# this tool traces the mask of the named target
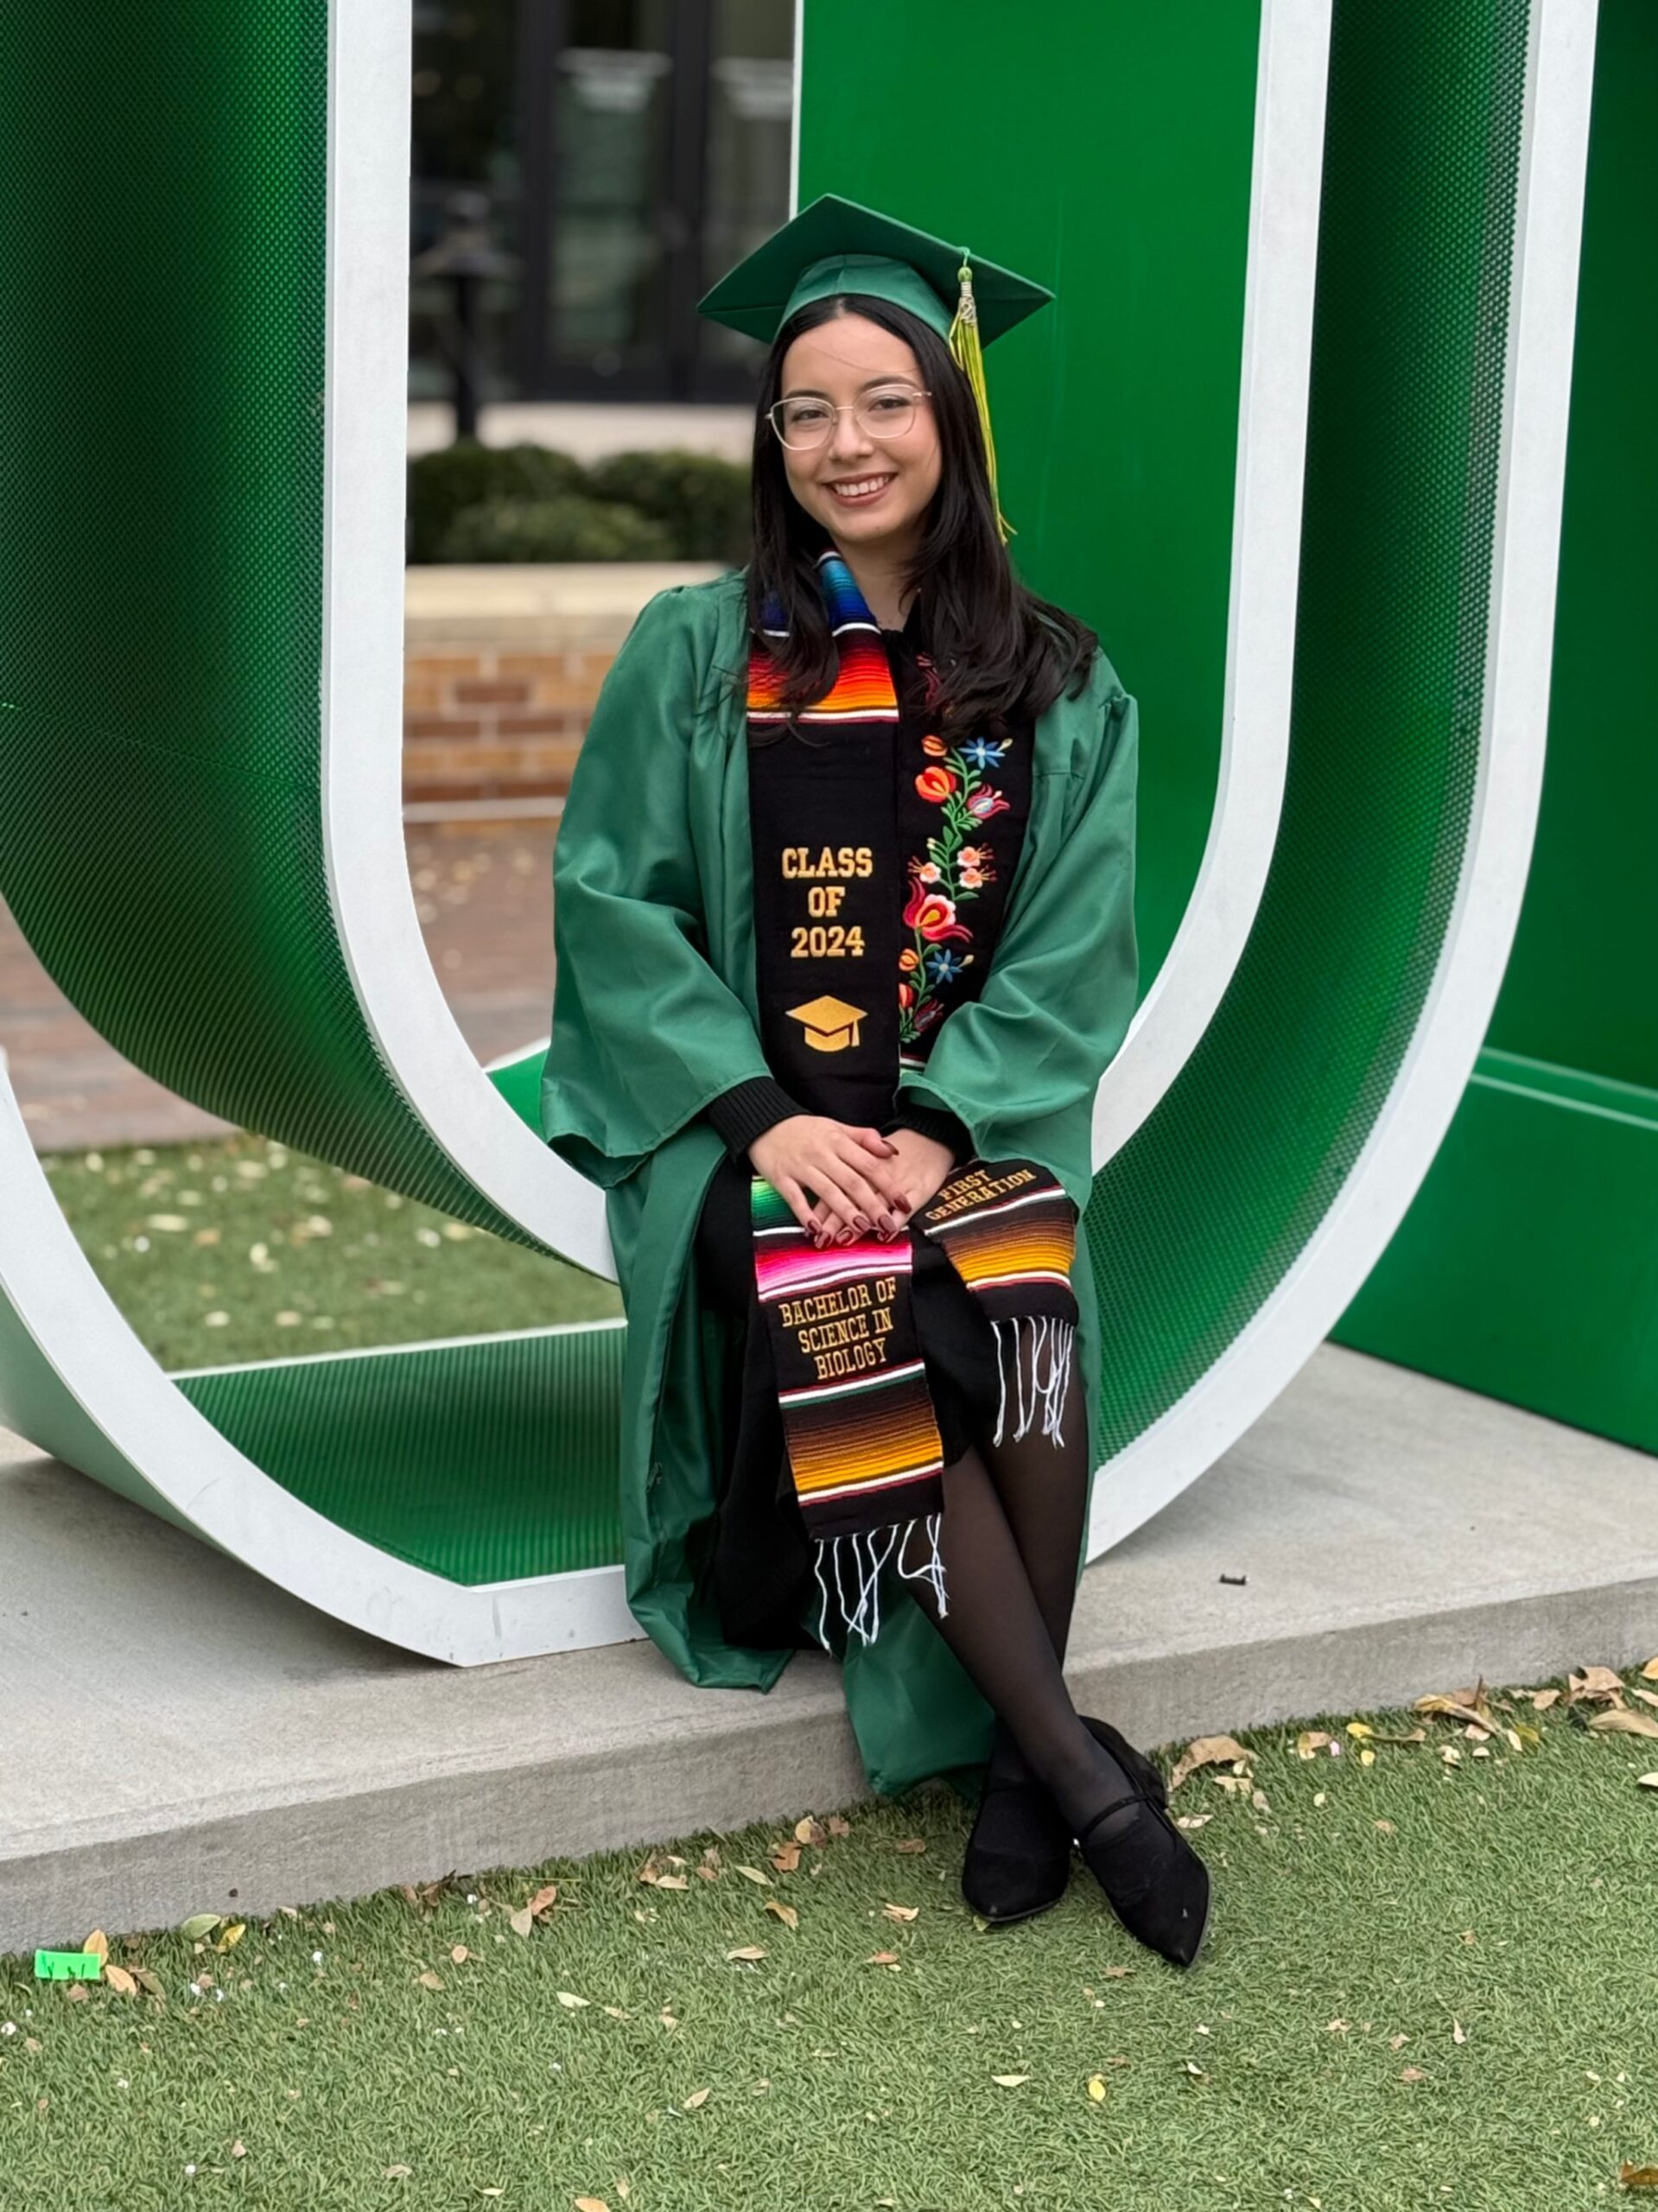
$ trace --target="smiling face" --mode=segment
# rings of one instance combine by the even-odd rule
[[[854,404],[861,399],[878,403],[883,390],[925,388],[912,348],[905,340],[860,315],[848,314],[818,325],[793,340],[783,359],[779,399],[816,399],[840,408],[831,435],[820,446],[806,450],[781,447],[789,487],[800,505],[823,524],[840,547],[906,553],[919,541],[920,520],[940,481],[941,450],[931,402],[918,400],[912,427],[898,438],[871,435],[859,421]],[[862,497],[847,497],[835,486],[879,486]]]

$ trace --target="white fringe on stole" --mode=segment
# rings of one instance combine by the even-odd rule
[[[920,1520],[929,1547],[919,1566],[911,1568],[902,1563],[915,1521],[815,1542],[814,1570],[822,1598],[816,1639],[832,1652],[827,1632],[831,1602],[826,1566],[833,1575],[836,1612],[850,1634],[873,1644],[880,1629],[880,1579],[896,1552],[900,1578],[930,1582],[942,1618],[948,1613],[943,1568],[938,1548],[940,1513],[935,1512]],[[1012,1370],[1013,1441],[1025,1438],[1040,1409],[1042,1433],[1058,1447],[1074,1365],[1074,1324],[1058,1316],[1019,1316],[994,1319],[1001,1388],[994,1443],[1002,1443],[1007,1428]],[[1020,1357],[1022,1329],[1027,1350],[1026,1360]]]
[[[1057,1316],[1019,1316],[992,1320],[997,1338],[1001,1392],[994,1443],[1003,1441],[1008,1402],[1008,1367],[1011,1360],[1015,1404],[1014,1441],[1026,1436],[1039,1404],[1042,1411],[1042,1431],[1057,1447],[1063,1442],[1063,1421],[1073,1364],[1074,1325]],[[1029,1342],[1028,1382],[1019,1357],[1020,1332],[1022,1325]],[[1045,1373],[1039,1364],[1045,1352],[1047,1360]]]
[[[898,1572],[902,1579],[928,1580],[933,1591],[941,1618],[948,1613],[943,1561],[938,1548],[941,1513],[935,1512],[918,1521],[815,1541],[814,1569],[823,1600],[816,1635],[824,1649],[833,1651],[827,1632],[830,1599],[824,1572],[826,1556],[833,1572],[838,1614],[849,1633],[860,1636],[867,1645],[873,1643],[880,1628],[880,1576],[895,1551],[898,1555]],[[912,1568],[902,1564],[909,1535],[919,1524],[924,1531],[929,1548],[918,1566]],[[850,1580],[856,1601],[849,1605],[842,1571]]]

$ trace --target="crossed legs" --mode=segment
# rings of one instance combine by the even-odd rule
[[[1058,1444],[1034,1424],[1024,1437],[970,1449],[944,1470],[939,1552],[943,1566],[947,1609],[942,1612],[924,1577],[905,1581],[1075,1832],[1094,1812],[1130,1786],[1121,1769],[1077,1716],[1061,1669],[1073,1608],[1088,1489],[1086,1417],[1082,1390],[1071,1388]]]

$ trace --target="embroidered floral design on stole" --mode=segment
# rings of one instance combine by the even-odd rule
[[[1012,742],[975,736],[952,748],[935,734],[921,740],[930,764],[913,778],[916,792],[941,809],[940,831],[927,839],[925,856],[912,854],[906,863],[911,887],[902,916],[913,938],[899,955],[899,1045],[914,1046],[949,1009],[938,989],[974,963],[975,954],[956,946],[970,944],[975,932],[960,920],[960,907],[997,876],[993,849],[988,842],[968,842],[986,821],[1009,807],[1004,794],[984,780],[984,770],[1000,766]],[[918,658],[931,676],[931,663],[919,654]]]

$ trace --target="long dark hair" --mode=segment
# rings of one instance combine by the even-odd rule
[[[746,569],[749,636],[773,654],[782,683],[779,704],[791,709],[821,698],[834,681],[838,659],[816,574],[818,559],[835,540],[795,497],[766,412],[780,396],[783,360],[797,335],[850,312],[862,315],[912,346],[924,385],[930,389],[941,451],[940,482],[924,518],[921,542],[905,583],[922,596],[927,644],[940,683],[937,724],[941,735],[981,729],[994,741],[1009,734],[1009,724],[1040,715],[1064,690],[1075,697],[1082,690],[1100,641],[1084,623],[1031,592],[1018,578],[999,534],[977,414],[969,381],[940,335],[911,312],[872,295],[841,294],[808,303],[779,328],[765,364],[756,410],[752,479],[753,553]],[[760,638],[767,593],[776,594],[788,639]],[[800,726],[792,720],[754,733],[764,742]]]

